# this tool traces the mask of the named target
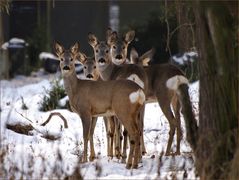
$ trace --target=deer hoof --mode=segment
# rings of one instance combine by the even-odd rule
[[[81,159],[81,163],[86,163],[87,161],[87,159],[83,158]]]
[[[95,157],[94,156],[90,156],[89,159],[90,161],[94,161]]]
[[[166,152],[165,155],[166,156],[170,156],[172,154],[170,152]]]
[[[121,163],[126,163],[126,159],[124,158],[122,158],[121,161]]]
[[[143,151],[142,153],[143,157],[147,152],[145,151]]]
[[[126,169],[131,169],[132,164],[126,164]]]

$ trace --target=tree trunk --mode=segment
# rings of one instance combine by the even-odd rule
[[[189,18],[190,10],[189,2],[188,4],[187,2],[180,0],[175,0],[175,3],[177,11],[177,23],[180,28],[178,29],[178,33],[177,37],[178,39],[177,41],[178,45],[178,49],[180,53],[188,51],[194,46],[193,31],[192,27],[190,26],[191,22]]]
[[[237,31],[234,23],[238,23],[237,18],[239,16],[232,16],[226,2],[207,2],[196,2],[194,8],[197,28],[196,33],[199,50],[200,91],[200,101],[199,105],[200,113],[199,115],[200,123],[198,131],[199,135],[195,154],[196,158],[196,167],[202,179],[213,179],[226,178],[234,168],[239,168],[230,166],[235,154],[238,142],[238,59],[238,44],[236,44],[238,39],[235,39]]]
[[[10,67],[8,54],[8,50],[6,50],[2,49],[1,45],[5,42],[4,35],[4,30],[3,13],[4,13],[1,9],[0,14],[0,79],[9,79],[9,67]],[[5,7],[0,7],[0,8],[4,8]]]

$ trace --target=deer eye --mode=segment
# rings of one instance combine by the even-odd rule
[[[94,69],[96,69],[96,66],[94,66]]]
[[[110,51],[108,50],[104,51],[107,53]]]
[[[59,59],[62,61],[65,59],[61,58]]]
[[[123,46],[122,49],[125,49],[125,46]]]
[[[84,66],[84,69],[86,69],[86,66]]]
[[[96,53],[100,52],[98,51],[100,50],[96,49]]]
[[[116,46],[113,46],[114,49],[116,49]]]
[[[73,58],[70,58],[70,61],[73,61]]]

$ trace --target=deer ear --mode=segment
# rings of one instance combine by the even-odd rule
[[[135,35],[135,31],[133,30],[130,31],[125,34],[125,38],[124,39],[127,44],[128,44],[134,39]]]
[[[118,40],[118,36],[116,31],[112,32],[108,37],[107,40],[107,44],[112,45],[114,43]]]
[[[71,53],[73,54],[77,54],[79,51],[79,44],[77,41],[70,49]]]
[[[78,58],[77,58],[82,65],[85,64],[86,60],[87,60],[87,56],[83,53],[78,52],[80,53],[78,53]]]
[[[98,44],[98,40],[96,36],[92,33],[89,33],[88,36],[88,42],[93,48]]]
[[[134,49],[136,48],[132,48],[130,52],[130,62],[133,64],[138,64],[138,54],[136,50]]]
[[[112,33],[113,32],[111,28],[109,26],[108,29],[106,31],[106,41],[108,42],[109,37]]]
[[[139,59],[143,66],[149,66],[149,63],[152,59],[155,52],[155,48],[153,48],[143,54]]]
[[[58,56],[62,55],[63,52],[64,54],[64,47],[58,43],[56,42],[55,41],[54,47],[56,55]]]

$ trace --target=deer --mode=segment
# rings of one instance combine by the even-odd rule
[[[169,137],[165,155],[175,154],[176,155],[180,155],[180,144],[182,137],[182,133],[180,115],[180,109],[182,106],[183,102],[180,103],[180,93],[178,89],[180,85],[185,85],[188,87],[189,82],[184,73],[177,67],[171,64],[166,63],[164,64],[159,64],[149,65],[150,58],[144,58],[146,53],[140,57],[135,49],[131,49],[130,55],[130,59],[131,63],[138,64],[144,67],[145,71],[147,75],[149,84],[148,85],[148,90],[146,94],[146,102],[158,102],[161,109],[168,121],[170,126]],[[176,149],[176,153],[170,153],[171,146],[172,144],[175,131],[177,131],[177,136],[176,143],[177,141]],[[172,104],[172,108],[171,110],[170,104]],[[186,94],[185,90],[183,93]]]
[[[111,28],[108,28],[106,34],[107,42],[110,46],[110,51],[112,59],[112,61],[114,64],[119,65],[126,61],[127,59],[127,54],[128,46],[134,39],[135,35],[135,31],[133,30],[128,31],[122,38],[119,38],[117,32],[112,30]],[[110,38],[110,39],[108,38],[109,36]]]
[[[144,70],[140,65],[130,64],[125,64],[121,66],[118,66],[112,63],[112,58],[110,54],[110,46],[107,42],[103,41],[99,41],[97,37],[92,33],[88,33],[88,42],[92,47],[94,51],[95,59],[96,63],[96,67],[99,72],[101,79],[105,81],[119,79],[128,79],[135,82],[136,83],[142,88],[143,88],[145,92],[147,88],[147,79],[146,74]],[[140,120],[142,133],[143,133],[143,120],[144,108],[142,108],[142,110],[139,116]],[[126,157],[125,158],[126,152],[126,142],[124,141],[124,144],[122,158],[122,162],[124,162]],[[143,135],[141,135],[141,140],[142,154],[144,153],[145,149],[143,138]],[[124,140],[128,139],[127,138],[127,131],[124,131],[123,136],[124,134]]]
[[[130,54],[130,63],[139,65],[144,67],[148,80],[148,92],[146,92],[146,103],[154,102],[158,102],[161,109],[168,121],[170,126],[169,137],[168,141],[165,155],[167,156],[171,154],[170,152],[175,132],[177,129],[177,143],[175,155],[180,155],[180,143],[182,138],[182,134],[180,116],[180,110],[179,95],[177,95],[176,90],[170,88],[165,85],[168,79],[172,78],[174,76],[180,77],[179,79],[187,85],[188,81],[183,72],[175,66],[169,64],[161,65],[155,65],[149,66],[149,63],[155,53],[155,49],[153,48],[139,57],[137,51],[132,47]],[[113,57],[114,55],[114,49],[119,49],[118,46],[121,46],[122,43],[119,43],[120,39],[117,34],[117,32],[113,32],[109,28],[107,31],[107,41],[111,48],[110,52]],[[117,62],[112,60],[113,64],[120,65],[128,63],[126,58],[117,59]],[[174,115],[170,107],[171,102],[173,107]],[[117,53],[120,54],[125,53],[125,50]],[[126,57],[127,53],[126,55],[122,57]]]
[[[60,60],[60,67],[66,92],[69,97],[69,100],[72,110],[80,116],[83,128],[84,151],[83,152],[83,162],[87,162],[87,157],[88,143],[92,129],[92,118],[102,116],[117,116],[128,132],[130,140],[130,148],[128,158],[126,165],[126,169],[137,168],[138,166],[140,143],[139,139],[141,131],[138,120],[139,113],[145,102],[145,95],[143,90],[140,86],[133,82],[128,80],[115,80],[104,82],[106,81],[95,81],[78,79],[76,75],[75,66],[75,62],[79,54],[79,43],[75,43],[68,51],[63,46],[56,42],[54,46],[56,54]]]
[[[83,71],[85,78],[90,80],[97,81],[102,81],[99,75],[99,73],[96,69],[96,65],[95,61],[93,57],[87,57],[84,53],[80,52],[79,55],[78,59],[82,65],[83,67]],[[104,122],[106,131],[107,133],[107,156],[113,158],[113,143],[114,143],[113,139],[115,131],[115,126],[114,119],[111,117],[103,117]],[[95,126],[95,123],[94,124]],[[92,135],[93,137],[93,134]]]

